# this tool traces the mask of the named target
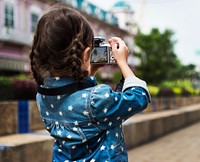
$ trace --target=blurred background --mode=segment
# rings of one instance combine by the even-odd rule
[[[112,36],[118,36],[123,38],[127,44],[130,51],[128,63],[139,77],[147,81],[150,91],[153,96],[166,95],[180,96],[181,95],[199,95],[200,83],[200,47],[199,43],[200,27],[200,16],[198,13],[200,6],[200,1],[196,0],[123,0],[112,0],[108,1],[104,0],[99,1],[91,0],[61,0],[68,6],[73,7],[80,11],[89,21],[94,31],[95,36],[102,36],[108,39]],[[0,0],[0,90],[0,100],[15,99],[34,99],[35,93],[35,86],[30,74],[29,53],[34,34],[38,21],[48,7],[57,0]],[[99,83],[105,82],[109,84],[114,88],[121,76],[116,66],[106,66],[96,75]]]
[[[67,6],[73,7],[82,13],[88,20],[94,32],[95,36],[102,36],[108,39],[113,36],[121,37],[126,43],[129,49],[129,54],[128,63],[137,76],[146,81],[152,97],[152,100],[147,109],[129,120],[123,126],[127,147],[129,151],[129,161],[146,162],[198,162],[200,157],[199,149],[200,145],[199,135],[200,131],[200,29],[200,0],[87,0],[59,0]],[[58,2],[55,0],[0,0],[0,161],[5,162],[36,162],[34,161],[42,162],[51,161],[53,141],[44,129],[37,107],[35,100],[36,90],[36,85],[34,80],[31,75],[29,56],[34,33],[38,22],[41,17],[52,4]],[[116,65],[105,65],[96,75],[98,83],[108,83],[114,90],[121,77],[121,73]],[[176,132],[165,138],[159,138],[174,131]],[[176,131],[180,128],[187,128],[179,131]],[[142,145],[148,142],[152,143],[143,146]],[[185,127],[191,124],[195,124],[190,127]],[[159,139],[154,143],[152,140]]]

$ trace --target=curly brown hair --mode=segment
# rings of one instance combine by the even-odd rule
[[[87,47],[93,48],[93,40],[94,35],[92,30],[87,20],[77,11],[64,5],[58,4],[60,5],[55,5],[45,14],[41,18],[38,23],[33,42],[32,49],[30,53],[31,67],[32,72],[35,79],[38,84],[43,84],[44,79],[52,76],[56,73],[66,74],[73,77],[78,81],[84,80],[88,75],[88,71],[81,69],[82,61],[82,55],[84,51]]]

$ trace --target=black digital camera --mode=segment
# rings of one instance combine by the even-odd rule
[[[94,64],[116,64],[116,60],[115,60],[113,55],[112,52],[111,46],[107,43],[106,43],[104,38],[102,37],[95,37],[94,40],[94,48],[91,54],[91,63]]]

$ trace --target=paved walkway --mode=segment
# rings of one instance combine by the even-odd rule
[[[159,139],[152,142],[133,149],[128,151],[129,157],[129,162],[200,162],[200,122],[197,123],[192,125],[160,138]]]

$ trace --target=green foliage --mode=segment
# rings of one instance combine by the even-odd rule
[[[173,89],[172,87],[172,90],[176,96],[180,96],[182,93],[182,89],[178,87],[174,87]]]
[[[152,85],[148,85],[148,88],[151,95],[156,97],[157,96],[166,96],[170,97],[177,96],[185,96],[196,95],[200,95],[200,89],[197,89],[193,88],[192,82],[188,79],[184,79],[186,80],[167,81],[164,81],[163,83],[158,86]]]
[[[174,33],[170,30],[166,30],[162,33],[157,29],[152,29],[150,33],[149,34],[145,34],[139,31],[135,37],[135,42],[136,46],[140,48],[139,52],[136,52],[136,56],[137,56],[141,59],[141,63],[137,68],[137,73],[139,77],[144,79],[148,83],[155,84],[159,84],[166,80],[174,80],[182,78],[189,78],[192,76],[196,75],[195,70],[195,66],[193,65],[183,66],[180,61],[174,52],[174,46],[176,42],[176,41],[173,40],[173,35]]]
[[[192,82],[188,79],[184,79],[186,80],[182,80],[170,81],[164,81],[161,85],[161,86],[171,88],[176,87],[183,88],[187,88],[185,89],[190,88],[192,88]]]
[[[159,91],[159,87],[151,85],[148,85],[148,89],[150,94],[152,95],[150,96],[157,96]]]

